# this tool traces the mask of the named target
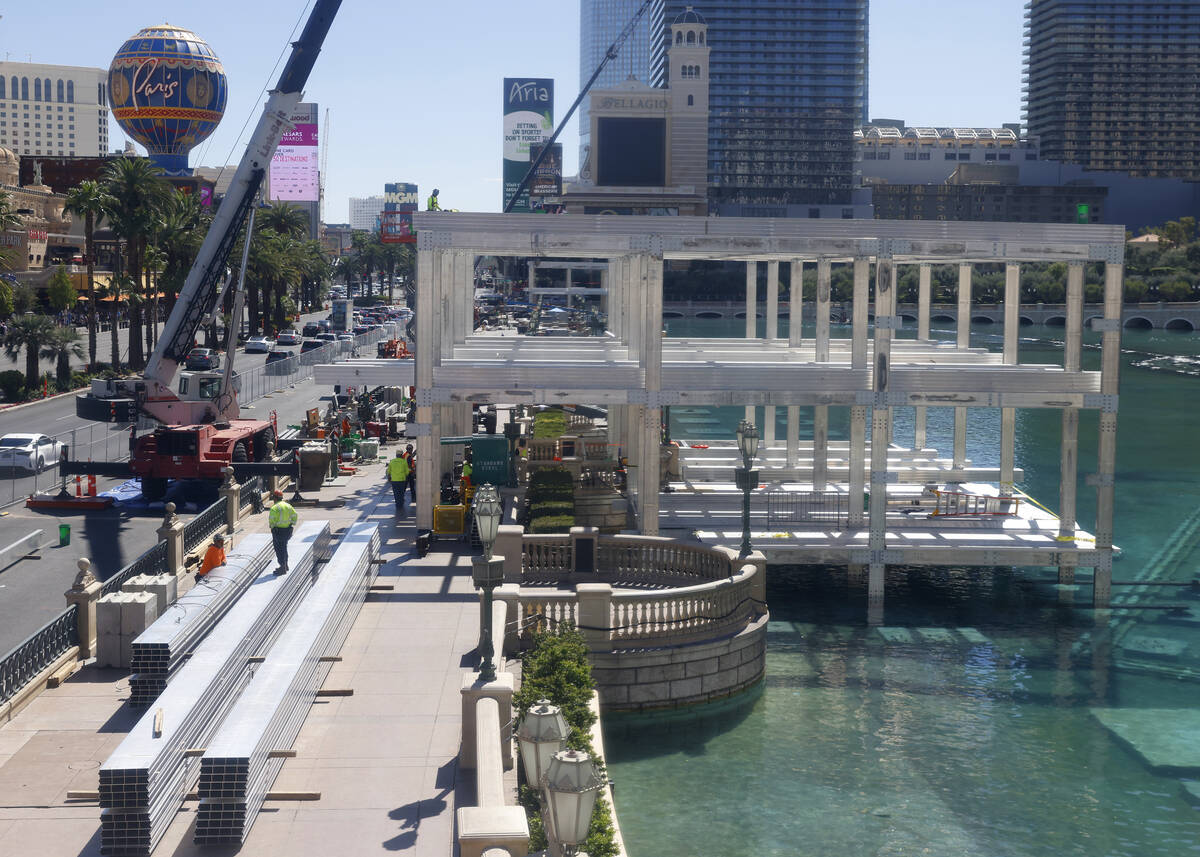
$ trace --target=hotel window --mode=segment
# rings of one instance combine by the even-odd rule
[[[64,83],[61,79],[57,81],[57,101],[61,103],[64,99]]]
[[[73,81],[67,81],[66,85],[67,95],[67,101],[70,103],[74,103],[74,86]]]

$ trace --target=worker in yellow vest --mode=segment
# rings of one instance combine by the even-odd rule
[[[386,470],[386,477],[391,486],[395,501],[397,514],[403,513],[405,506],[405,493],[411,468],[408,461],[405,457],[402,450],[397,449],[394,458],[389,461]]]
[[[284,500],[282,491],[276,490],[272,492],[273,504],[270,509],[268,518],[274,549],[279,565],[274,574],[279,575],[285,574],[288,570],[288,545],[295,526],[298,521],[298,514],[294,508]]]

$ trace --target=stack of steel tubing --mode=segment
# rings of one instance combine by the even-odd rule
[[[223,616],[249,583],[259,576],[273,556],[270,536],[257,534],[248,536],[235,548],[228,553],[225,565],[213,570],[163,612],[161,616],[132,642],[131,704],[147,705],[153,702],[163,690],[172,674]]]
[[[272,751],[291,748],[330,666],[321,659],[337,655],[355,621],[375,573],[380,544],[377,524],[357,523],[349,529],[320,578],[293,615],[244,692],[207,747],[201,762],[198,792],[201,799],[194,840],[197,845],[243,843],[285,759],[271,756]]]
[[[317,521],[299,525],[291,541],[292,570],[279,577],[268,567],[257,576],[204,641],[199,644],[151,709],[143,716],[100,769],[101,853],[123,857],[147,857],[166,831],[197,774],[200,758],[186,751],[204,747],[253,674],[251,659],[268,650],[316,578],[316,562],[329,543],[329,522]]]

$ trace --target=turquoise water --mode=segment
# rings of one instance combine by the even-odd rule
[[[1115,602],[1124,606],[1099,620],[1090,608],[1089,572],[1079,572],[1080,586],[1060,588],[1051,569],[906,569],[889,571],[884,627],[867,627],[865,583],[848,579],[843,569],[795,567],[772,570],[767,591],[771,609],[766,680],[756,691],[720,705],[693,709],[684,716],[605,717],[608,758],[622,828],[632,857],[687,855],[1000,855],[1016,857],[1200,854],[1200,813],[1184,791],[1185,777],[1200,779],[1200,734],[1182,734],[1171,755],[1184,770],[1157,774],[1099,724],[1095,711],[1146,709],[1150,732],[1168,732],[1181,711],[1194,711],[1200,698],[1200,599],[1185,588],[1161,587],[1137,593],[1114,586]],[[1200,573],[1200,454],[1194,442],[1200,415],[1200,337],[1157,331],[1126,331],[1123,346],[1118,454],[1116,540],[1124,555],[1113,567],[1117,582],[1145,574],[1164,580],[1188,581]],[[1060,414],[1053,411],[1019,410],[1017,464],[1026,470],[1022,487],[1053,509],[1057,506]],[[1079,521],[1091,529],[1096,493],[1084,483],[1095,467],[1096,415],[1084,414],[1080,432]],[[971,410],[967,454],[978,463],[996,463],[999,411]],[[714,422],[683,424],[678,416],[705,417],[699,411],[671,414],[674,437],[730,437],[742,409],[721,409]],[[1023,327],[1022,360],[1059,363],[1061,328]],[[670,321],[669,333],[699,335],[738,334],[740,322]],[[930,411],[929,444],[949,449],[952,413]],[[977,326],[972,344],[1000,348],[999,327]],[[896,416],[896,442],[911,443],[911,412]],[[1085,349],[1084,368],[1097,368],[1098,348]],[[847,415],[834,409],[830,424],[844,433]]]

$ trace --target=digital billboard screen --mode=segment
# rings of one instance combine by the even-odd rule
[[[319,198],[319,164],[318,127],[307,110],[293,117],[293,126],[284,132],[271,162],[270,175],[270,196],[271,200],[294,202],[317,202]]]
[[[661,118],[602,117],[597,119],[597,137],[593,149],[597,158],[597,186],[664,186],[666,182],[666,160],[665,156],[666,128],[665,120]]]
[[[530,161],[530,146],[543,143],[553,133],[553,80],[540,78],[504,78],[503,107],[504,123],[503,128],[502,201],[506,206],[528,169]],[[530,211],[528,192],[523,192],[512,211]]]

